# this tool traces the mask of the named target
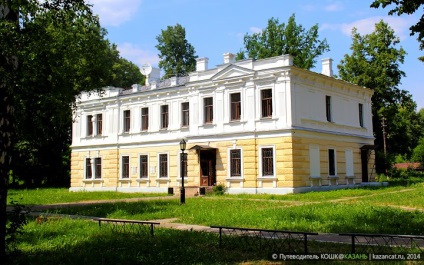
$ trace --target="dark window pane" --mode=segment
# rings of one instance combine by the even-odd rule
[[[166,129],[168,128],[169,120],[168,105],[164,105],[162,106],[161,107],[161,129]]]
[[[231,170],[231,174],[230,172],[231,177],[240,177],[241,175],[241,150],[237,149],[238,150],[230,150],[230,156]]]
[[[86,179],[91,179],[92,177],[92,173],[91,160],[90,158],[86,158],[86,177],[85,175]]]
[[[241,116],[241,104],[240,93],[235,93],[230,95],[231,101],[231,120],[233,121],[240,120]]]
[[[327,121],[331,121],[330,122],[332,121],[331,112],[331,98],[330,96],[326,96],[326,115]]]
[[[213,121],[213,98],[211,97],[209,98],[204,98],[204,122],[207,123],[212,123]]]
[[[328,155],[329,171],[329,175],[334,176],[335,174],[335,150],[333,149],[329,149],[328,151]]]
[[[92,120],[93,116],[92,115],[88,115],[87,118],[87,134],[88,136],[92,136],[93,134],[93,124]]]
[[[97,114],[97,135],[102,135],[102,114]]]
[[[142,108],[142,130],[144,131],[148,130],[149,118],[149,109],[147,108]]]
[[[124,110],[124,132],[129,132],[130,130],[130,110],[126,110],[125,112]]]
[[[272,176],[274,175],[273,162],[273,149],[271,148],[262,148],[262,176]]]
[[[148,156],[146,155],[141,155],[140,158],[140,178],[147,178],[148,176]]]
[[[129,156],[122,156],[122,178],[129,178]]]
[[[168,176],[168,158],[167,154],[160,154],[159,157],[160,166],[159,171],[159,177],[163,178],[167,178]]]
[[[182,104],[182,127],[188,127],[189,125],[189,103],[187,102],[183,103]]]
[[[272,91],[271,89],[261,90],[261,94],[262,112],[262,118],[272,117]]]
[[[95,158],[95,178],[97,179],[101,179],[102,173],[102,171],[101,158]]]
[[[363,104],[359,104],[358,109],[359,107],[359,122],[361,127],[364,127],[363,114]]]

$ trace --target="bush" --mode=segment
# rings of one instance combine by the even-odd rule
[[[223,184],[218,183],[213,187],[213,191],[215,195],[223,195],[226,191],[227,189],[225,185]]]

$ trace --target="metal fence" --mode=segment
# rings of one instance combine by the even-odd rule
[[[99,227],[103,226],[111,228],[114,232],[121,233],[143,233],[147,232],[148,233],[152,236],[154,235],[154,227],[155,225],[159,225],[161,223],[155,222],[146,221],[128,220],[117,219],[99,218],[95,218],[94,221],[98,221],[99,225]]]
[[[308,253],[308,235],[317,235],[317,233],[299,232],[276,230],[252,229],[231,227],[217,226],[212,226],[210,227],[219,229],[219,246],[229,249],[234,248],[250,251],[266,250],[269,251],[283,251],[289,253]]]

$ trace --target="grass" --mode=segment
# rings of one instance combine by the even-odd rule
[[[148,220],[167,218],[178,218],[178,222],[205,225],[216,225],[314,232],[330,232],[334,233],[353,232],[424,235],[424,211],[407,211],[391,206],[398,206],[424,209],[422,184],[415,184],[408,187],[367,188],[289,195],[234,195],[188,198],[183,206],[179,204],[179,199],[175,197],[168,200],[147,200],[135,202],[118,202],[56,209],[49,212],[113,218]],[[116,234],[107,229],[100,229],[96,223],[90,221],[59,219],[40,224],[32,221],[27,224],[17,242],[16,250],[11,257],[10,264],[197,264],[267,264],[272,262],[269,251],[244,252],[238,249],[219,248],[216,234],[172,230],[160,228],[155,229],[155,237],[126,234]],[[14,197],[21,197],[32,204],[73,202],[91,200],[98,196],[102,199],[125,198],[132,196],[140,197],[140,194],[98,193],[90,193],[86,192],[70,193],[63,189],[12,191]],[[319,253],[350,253],[350,246],[330,243],[313,242],[309,251]],[[329,262],[335,265],[339,262]]]
[[[73,202],[88,201],[99,200],[103,200],[124,199],[146,197],[151,197],[168,196],[164,193],[129,193],[107,192],[87,192],[83,191],[79,192],[70,192],[65,188],[44,188],[42,189],[25,189],[21,190],[17,189],[12,189],[8,191],[8,204],[10,205],[12,201],[22,204],[27,205],[34,205],[49,204]]]

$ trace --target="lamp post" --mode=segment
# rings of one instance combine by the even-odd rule
[[[185,204],[185,197],[184,178],[184,172],[185,174],[184,166],[184,162],[185,156],[184,152],[186,148],[186,142],[183,138],[180,142],[181,155],[180,162],[181,166],[180,164],[181,171],[180,169],[181,177],[181,183],[180,198],[180,202],[181,204]]]

